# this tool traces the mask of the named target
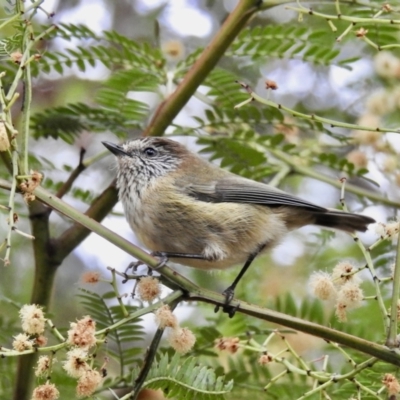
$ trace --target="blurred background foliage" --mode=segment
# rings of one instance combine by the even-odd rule
[[[364,212],[382,222],[396,218],[400,179],[398,133],[384,133],[373,130],[378,127],[396,130],[399,125],[400,91],[400,62],[398,25],[374,23],[373,17],[388,18],[380,2],[340,1],[313,3],[313,10],[337,17],[335,3],[340,3],[342,15],[369,18],[362,26],[353,26],[339,43],[336,38],[348,29],[350,21],[332,19],[336,31],[322,18],[291,10],[284,4],[256,13],[219,61],[218,65],[204,80],[193,97],[165,132],[235,173],[257,180],[271,183],[326,207],[340,207],[340,191],[315,177],[310,171],[336,179],[347,175],[348,182],[393,203],[378,202],[347,191],[346,202],[351,211]],[[32,65],[33,94],[29,156],[30,166],[44,174],[43,186],[56,194],[83,157],[86,167],[63,199],[83,211],[115,178],[114,164],[102,147],[101,140],[121,141],[138,137],[148,125],[161,102],[168,98],[219,29],[234,6],[235,1],[179,1],[179,6],[170,1],[54,1],[42,3],[42,9],[33,20],[33,30],[38,33],[54,22],[58,27],[39,43],[35,51],[41,56]],[[366,263],[351,237],[341,233],[333,234],[309,226],[293,233],[273,253],[255,262],[236,292],[238,298],[336,328],[373,341],[382,342],[381,318],[375,302],[369,301],[349,315],[348,323],[339,323],[334,316],[334,306],[312,298],[306,282],[314,270],[330,271],[339,260],[348,259],[360,268]],[[220,355],[213,350],[214,340],[222,336],[263,336],[275,326],[237,314],[233,320],[222,314],[215,315],[209,305],[180,305],[176,311],[196,333],[197,343],[191,355],[237,382],[231,399],[252,395],[258,398],[296,398],[306,391],[309,384],[306,379],[295,378],[273,386],[266,395],[262,389],[276,372],[275,367],[258,366],[254,353],[244,351],[231,357]],[[65,331],[66,323],[88,313],[82,298],[80,277],[85,270],[98,270],[107,278],[106,265],[123,270],[130,260],[119,250],[92,235],[69,255],[58,269],[48,312],[55,324]],[[0,336],[2,344],[9,346],[12,336],[19,332],[18,307],[30,302],[34,262],[31,243],[15,234],[10,266],[1,269],[0,289],[1,293]],[[1,30],[1,71],[7,72],[2,82],[5,89],[12,82],[19,66],[16,58],[21,50],[22,27],[14,22]],[[254,102],[233,108],[250,97],[235,81],[245,82],[264,98],[310,116],[314,115],[371,128],[371,131],[332,126],[311,118],[298,118],[290,113]],[[294,332],[286,335],[303,359],[315,360],[327,351],[322,340]],[[217,291],[224,289],[237,273],[237,269],[209,274],[177,267],[184,274],[194,279],[198,284]],[[155,328],[152,318],[147,318],[136,326],[137,334],[128,366],[136,365]],[[380,276],[390,276],[396,250],[390,240],[375,249],[372,255]],[[15,359],[7,358],[0,363],[0,397],[12,399]],[[118,204],[104,223],[123,236],[135,241]],[[395,371],[391,366],[376,365],[359,379],[373,390],[379,389],[383,371]],[[74,381],[57,369],[52,378],[62,389],[62,398],[74,398]],[[70,221],[53,212],[50,221],[51,236],[57,237],[71,225]],[[18,229],[29,232],[26,206],[21,199],[17,197]],[[345,384],[333,390],[332,398],[349,398],[356,393],[355,385]],[[105,284],[90,288],[90,304],[109,290]],[[14,127],[21,126],[21,103],[19,99],[13,107]],[[333,353],[331,367],[338,371],[346,367],[344,359]],[[375,294],[371,278],[363,273],[365,295]],[[0,12],[4,20],[15,12],[15,3],[9,2]],[[400,2],[391,2],[390,19],[400,19]],[[378,237],[373,231],[359,236],[368,246]],[[108,367],[111,378],[120,374],[118,363],[112,360]],[[7,214],[1,210],[0,232],[7,232]],[[383,296],[389,307],[391,285],[382,285]],[[278,89],[273,91],[265,88],[266,79],[277,83]],[[0,204],[8,204],[8,191],[1,190]],[[10,173],[2,164],[0,177],[9,181]],[[367,30],[368,41],[356,34],[361,27]],[[289,163],[278,157],[280,151],[289,156]],[[112,398],[103,392],[98,398]],[[121,292],[129,292],[131,288],[122,287]],[[305,167],[302,174],[295,166]]]

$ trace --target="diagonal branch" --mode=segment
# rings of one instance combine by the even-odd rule
[[[400,355],[384,346],[320,325],[307,321],[243,302],[234,299],[231,306],[239,306],[238,311],[257,318],[275,323],[331,341],[347,346],[395,365],[400,366]],[[159,261],[131,243],[87,216],[82,214],[41,187],[38,187],[34,192],[37,198],[45,204],[51,207],[104,238],[129,254],[139,259],[151,267],[157,267]],[[173,285],[174,289],[178,286],[186,293],[186,299],[201,301],[221,306],[225,305],[225,296],[199,287],[181,275],[167,267],[162,267],[157,270]],[[3,183],[0,179],[0,187]]]
[[[61,198],[70,190],[72,186],[75,181],[79,176],[86,168],[86,166],[83,162],[83,158],[86,151],[84,148],[80,148],[79,162],[76,168],[72,171],[70,175],[63,185],[58,191],[56,194],[57,197]]]
[[[241,0],[233,11],[228,17],[218,32],[209,45],[205,49],[199,58],[191,68],[177,88],[174,93],[159,106],[153,118],[144,132],[142,136],[162,136],[167,127],[169,126],[200,85],[222,57],[227,49],[255,12],[257,12],[262,4],[259,0]],[[271,2],[271,5],[276,5],[278,2]]]
[[[91,232],[78,221],[60,235],[57,239],[53,240],[53,246],[54,250],[53,257],[54,262],[61,263],[65,257],[79,245]],[[86,216],[96,221],[100,221],[104,219],[112,209],[118,200],[118,193],[114,182],[112,182],[96,199],[95,198],[85,213]]]

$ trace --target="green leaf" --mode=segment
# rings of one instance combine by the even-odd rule
[[[185,399],[197,399],[201,400],[216,399],[224,399],[224,395],[232,391],[233,385],[233,380],[226,382],[223,376],[217,376],[214,370],[210,367],[199,365],[195,357],[182,358],[177,353],[170,359],[167,354],[162,354],[160,360],[153,363],[143,386],[154,389],[161,389],[168,398]],[[141,369],[137,367],[133,371],[133,375],[137,376]]]

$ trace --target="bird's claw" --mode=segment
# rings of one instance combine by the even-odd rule
[[[161,252],[151,252],[152,256],[157,258],[160,259],[159,263],[154,267],[148,267],[148,275],[152,275],[152,270],[156,270],[166,265],[168,258],[165,253]],[[144,265],[146,264],[142,261],[137,261],[133,262],[129,263],[129,264],[125,270],[125,274],[126,276],[128,271],[130,268],[134,272],[136,272],[139,266]]]
[[[238,304],[234,306],[230,305],[230,304],[234,297],[234,290],[235,289],[230,286],[222,293],[225,297],[225,304],[221,307],[223,312],[228,314],[228,315],[231,319],[235,314],[239,307],[239,304]],[[220,305],[217,305],[214,311],[217,312],[219,311]]]
[[[128,270],[131,269],[132,269],[133,272],[136,272],[138,267],[145,264],[141,261],[137,261],[133,262],[130,262],[126,268],[125,270],[125,274],[127,274]]]
[[[165,266],[168,261],[168,258],[165,253],[154,251],[156,252],[151,252],[151,254],[152,256],[157,258],[160,260],[157,266],[155,267],[151,267],[155,270],[157,270]]]

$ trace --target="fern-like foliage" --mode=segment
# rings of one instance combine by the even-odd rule
[[[126,323],[116,329],[110,331],[108,335],[114,345],[107,346],[107,354],[116,359],[120,366],[120,377],[129,371],[138,361],[138,357],[143,351],[142,346],[137,344],[143,340],[144,334],[140,318]],[[115,292],[109,292],[102,295],[80,288],[81,292],[78,296],[81,298],[81,303],[90,315],[96,322],[98,330],[104,329],[125,318],[119,305],[112,306],[108,306],[108,300],[114,298],[115,300]],[[136,311],[136,307],[127,305],[126,308],[129,313]]]
[[[227,54],[236,57],[249,57],[253,60],[258,61],[273,57],[278,58],[295,58],[315,64],[324,65],[331,65],[334,59],[339,64],[344,65],[350,61],[354,61],[354,59],[337,61],[336,59],[340,53],[339,48],[333,48],[333,44],[335,39],[328,30],[317,30],[304,26],[288,25],[278,25],[258,26],[257,27],[244,29],[234,42]]]
[[[61,24],[53,36],[69,40],[74,37],[87,42],[85,46],[77,46],[72,49],[66,49],[62,51],[48,51],[44,53],[39,65],[39,69],[44,72],[56,71],[62,74],[65,67],[77,66],[81,71],[85,71],[88,66],[94,66],[97,62],[101,63],[110,69],[123,68],[127,69],[134,68],[139,71],[159,75],[165,62],[160,50],[151,46],[147,43],[142,43],[128,38],[114,31],[104,31],[102,38],[83,25],[65,24]]]
[[[271,174],[276,171],[274,167],[270,165],[266,165],[265,143],[271,147],[277,147],[282,141],[282,135],[274,135],[261,137],[253,131],[248,130],[246,131],[238,131],[227,137],[215,136],[202,137],[198,140],[198,144],[204,145],[202,152],[212,153],[211,159],[220,159],[222,167],[228,167],[232,172],[258,180]]]
[[[94,99],[100,107],[92,107],[79,102],[62,107],[51,108],[36,114],[32,118],[33,138],[46,137],[59,138],[71,144],[76,136],[84,130],[95,132],[109,130],[118,135],[124,137],[130,129],[141,127],[141,123],[149,112],[148,107],[145,103],[132,99],[128,95],[130,91],[148,91],[155,90],[157,83],[154,76],[150,76],[139,71],[130,70],[117,73],[105,83]]]
[[[120,113],[110,111],[106,112],[99,108],[94,108],[82,103],[74,103],[66,106],[51,108],[39,113],[34,114],[31,121],[32,134],[35,139],[42,137],[51,137],[55,139],[59,138],[68,143],[72,143],[77,135],[84,130],[88,130],[94,132],[103,131],[106,129],[121,131],[125,125],[126,121]]]
[[[148,92],[157,92],[158,88],[165,82],[165,71],[162,67],[165,62],[159,49],[153,48],[148,44],[142,44],[121,35],[114,31],[106,32],[100,37],[83,25],[63,24],[53,35],[64,39],[77,38],[86,43],[86,46],[77,46],[72,49],[67,48],[62,51],[48,51],[44,53],[38,64],[33,65],[33,73],[64,72],[65,67],[76,67],[82,71],[86,71],[88,67],[101,63],[114,72],[111,77],[103,83],[101,88],[95,95],[93,99],[94,106],[90,106],[80,103],[76,103],[61,107],[52,108],[33,116],[31,125],[34,138],[45,137],[60,138],[68,143],[72,142],[77,135],[84,130],[95,132],[109,130],[122,137],[126,137],[127,132],[135,128],[142,128],[142,124],[149,113],[149,107],[143,102],[132,98],[132,93]]]
[[[134,69],[126,70],[122,70],[115,73],[103,86],[98,92],[95,98],[96,103],[102,106],[105,113],[111,112],[111,115],[120,114],[125,123],[120,127],[116,126],[112,130],[117,133],[124,133],[126,127],[137,125],[140,122],[149,114],[149,109],[147,105],[141,101],[135,100],[129,97],[130,93],[145,92],[156,92],[159,85],[159,81],[157,75],[145,73]]]
[[[191,357],[184,359],[177,354],[169,358],[167,354],[163,354],[158,362],[154,362],[143,386],[154,389],[162,389],[165,395],[169,398],[174,398],[182,400],[187,399],[203,400],[214,399],[225,399],[224,395],[229,393],[233,387],[233,380],[227,382],[223,376],[217,376],[214,370],[210,367],[198,365],[196,358]],[[138,374],[141,370],[138,368],[134,370],[134,374]]]

